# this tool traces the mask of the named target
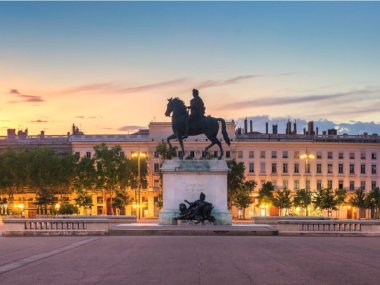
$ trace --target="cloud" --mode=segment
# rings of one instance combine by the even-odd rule
[[[293,104],[297,104],[313,102],[324,101],[345,97],[361,95],[377,91],[378,90],[361,89],[363,90],[358,90],[336,93],[320,95],[315,95],[293,96],[286,96],[267,98],[248,100],[227,104],[220,107],[220,109],[242,109],[256,107],[262,107],[279,106]]]
[[[10,89],[9,92],[9,94],[14,95],[19,98],[23,100],[19,101],[12,100],[14,101],[10,101],[7,103],[12,103],[29,102],[43,102],[45,101],[41,96],[29,95],[21,93],[18,89]]]
[[[45,120],[37,119],[38,120],[34,120],[28,121],[31,123],[46,123],[49,121]]]
[[[203,89],[213,87],[217,87],[222,86],[235,84],[241,81],[259,77],[262,75],[241,75],[243,76],[239,76],[223,80],[208,80],[201,82],[198,86],[197,84],[196,88]]]
[[[147,127],[142,126],[128,125],[124,126],[123,126],[117,129],[119,131],[124,131],[128,132],[135,131],[146,128]]]
[[[174,79],[172,80],[149,84],[134,86],[125,86],[118,84],[110,82],[94,84],[84,85],[74,87],[63,90],[57,93],[61,94],[73,94],[80,93],[97,92],[120,93],[124,94],[135,93],[153,90],[161,88],[165,88],[180,85],[187,80],[184,78],[180,78],[178,79]]]
[[[318,119],[314,121],[314,128],[318,127],[320,135],[324,131],[333,128],[337,129],[339,134],[348,133],[346,134],[355,135],[362,134],[366,132],[370,134],[375,133],[380,133],[380,124],[373,122],[366,122],[350,120],[349,122],[338,123],[331,120],[325,119]],[[303,134],[303,128],[307,128],[308,119],[301,118],[291,119],[287,117],[270,117],[267,115],[263,115],[259,116],[251,116],[247,117],[248,121],[252,120],[253,126],[253,131],[257,131],[265,134],[265,123],[268,122],[269,124],[269,132],[272,133],[272,124],[278,124],[278,133],[285,133],[286,127],[286,123],[291,120],[292,124],[292,130],[293,128],[293,123],[296,122],[297,124],[297,130],[299,134]],[[244,118],[242,118],[237,121],[238,127],[244,127]],[[249,122],[248,125],[249,128]]]

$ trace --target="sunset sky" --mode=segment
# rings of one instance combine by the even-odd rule
[[[380,3],[325,2],[303,3],[242,2],[238,3],[213,2],[161,3],[149,2],[77,3],[73,2],[49,3],[24,3],[0,3],[0,135],[5,135],[7,128],[28,128],[31,135],[43,130],[48,134],[65,134],[73,123],[77,124],[87,133],[128,133],[139,127],[147,126],[150,121],[168,121],[164,114],[168,97],[180,97],[188,103],[191,98],[191,88],[198,88],[206,106],[206,114],[231,119],[262,115],[309,119],[327,119],[338,122],[350,122],[355,121],[380,123]]]

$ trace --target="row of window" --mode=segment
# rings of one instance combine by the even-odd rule
[[[286,159],[289,158],[289,152],[287,151],[282,151],[282,158]],[[298,159],[301,157],[299,151],[294,151],[293,156],[293,158]],[[278,158],[278,151],[271,151],[271,158]],[[317,153],[316,151],[316,158],[322,160],[323,156],[322,152],[318,151]],[[371,153],[371,157],[372,161],[377,159],[377,155],[376,151]],[[255,156],[255,152],[253,151],[249,151],[248,153],[248,157],[250,158],[254,158]],[[262,151],[258,152],[260,153],[259,157],[262,158],[266,158],[266,151]],[[239,158],[243,158],[244,156],[244,152],[242,151],[238,151],[237,156]],[[306,153],[303,158],[314,158],[315,156],[309,153]],[[333,152],[327,152],[327,158],[329,159],[333,159]],[[344,159],[344,153],[339,151],[338,155],[338,159]],[[355,153],[350,151],[349,155],[349,159],[355,159]],[[366,159],[366,153],[361,151],[360,155],[360,159]]]
[[[282,174],[289,174],[289,163],[282,163]],[[300,163],[293,163],[293,173],[297,174],[300,173]],[[248,165],[248,173],[255,173],[255,165],[252,161]],[[266,172],[266,162],[260,162],[260,173],[265,174]],[[316,166],[316,174],[322,174],[323,172],[322,164],[317,163]],[[277,167],[277,163],[271,163],[271,173],[277,173],[278,171]],[[327,174],[333,174],[333,164],[327,164]],[[338,164],[338,174],[344,174],[344,164]],[[355,164],[349,164],[349,174],[355,174]],[[360,164],[360,174],[366,174],[366,164]],[[372,163],[371,168],[371,174],[377,174],[377,165]],[[311,166],[308,162],[305,165],[305,173],[311,173]]]
[[[348,187],[345,187],[344,184],[343,180],[339,180],[338,183],[338,189],[342,189],[346,188],[351,191],[357,190],[355,189],[359,188],[363,190],[366,190],[366,181],[360,181],[360,185],[356,185],[354,181],[349,181],[349,183]],[[321,180],[317,180],[316,183],[316,189],[319,190],[325,187]],[[298,180],[294,180],[293,182],[294,190],[299,190],[300,188],[300,181]],[[307,190],[311,190],[311,180],[307,179],[305,182],[305,189]],[[289,181],[287,180],[283,180],[282,183],[282,188],[285,189],[289,189]],[[334,189],[333,180],[327,180],[327,182],[326,187],[330,189]],[[371,181],[371,189],[373,189],[377,187],[377,185],[376,181]],[[277,188],[276,181],[272,181],[272,183],[276,189]],[[263,180],[260,184],[264,184],[267,181]]]

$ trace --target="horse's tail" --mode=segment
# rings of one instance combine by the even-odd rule
[[[222,118],[217,118],[217,121],[221,122],[222,126],[222,133],[224,141],[230,146],[230,139],[227,133],[226,128],[226,124],[224,119]]]

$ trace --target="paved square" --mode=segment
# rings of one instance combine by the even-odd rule
[[[348,238],[290,237],[168,237],[152,236],[137,237],[115,236],[113,237],[74,237],[0,238],[1,271],[0,284],[193,284],[357,284],[377,284],[380,277],[380,238]]]

